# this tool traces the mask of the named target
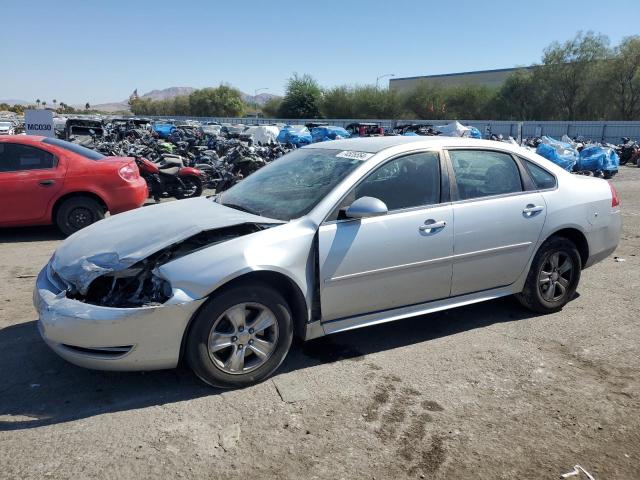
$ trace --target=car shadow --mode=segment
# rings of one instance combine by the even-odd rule
[[[67,422],[102,414],[160,405],[218,394],[223,391],[203,385],[185,366],[172,370],[148,372],[103,372],[84,369],[67,363],[52,352],[39,337],[35,320],[0,329],[0,371],[2,375],[0,386],[0,431],[20,430]],[[407,346],[498,323],[522,320],[536,316],[520,307],[511,297],[338,334],[303,343],[296,343],[276,375],[344,360],[357,361],[370,354]]]
[[[0,243],[34,242],[41,241],[58,240],[62,240],[66,237],[54,226],[49,225],[47,226],[19,227],[5,228],[0,228]]]

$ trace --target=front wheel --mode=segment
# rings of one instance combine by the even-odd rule
[[[563,237],[552,237],[543,243],[534,258],[522,292],[516,295],[521,304],[533,311],[541,313],[551,313],[559,311],[573,298],[579,282],[581,271],[581,258],[573,242]]]
[[[247,283],[215,295],[198,313],[190,330],[187,340],[186,355],[188,363],[196,375],[207,384],[223,388],[235,388],[247,386],[264,380],[274,372],[284,360],[292,343],[293,333],[293,322],[291,312],[287,303],[279,293],[263,284],[255,283]]]

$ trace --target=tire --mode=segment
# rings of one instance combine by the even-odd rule
[[[291,346],[293,335],[293,322],[290,309],[283,297],[276,291],[261,283],[246,283],[222,292],[209,300],[198,313],[193,322],[188,334],[185,353],[188,364],[197,376],[204,382],[214,387],[227,388],[239,388],[255,384],[269,377],[283,362]],[[262,330],[260,326],[269,324],[269,317],[275,322]],[[263,352],[259,356],[256,351]]]
[[[540,313],[553,313],[559,311],[573,298],[579,282],[582,265],[580,255],[574,243],[563,237],[551,237],[542,244],[534,258],[522,292],[516,295],[521,304],[532,311]],[[571,270],[562,271],[565,267],[565,261],[569,261]],[[553,265],[553,255],[558,255],[558,261]]]
[[[199,197],[202,193],[203,189],[203,185],[202,180],[198,177],[192,175],[188,175],[180,178],[180,179],[184,185],[185,190],[178,186],[176,188],[176,198],[179,199]]]
[[[85,227],[105,217],[105,209],[99,202],[91,198],[78,196],[67,199],[58,207],[55,219],[55,223],[60,230],[66,237]]]

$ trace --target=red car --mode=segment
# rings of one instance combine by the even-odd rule
[[[0,136],[0,227],[55,224],[66,236],[103,218],[107,212],[115,214],[136,208],[143,204],[148,195],[146,182],[141,176],[133,158],[119,157],[108,157],[79,145],[54,138],[21,135],[23,136]]]

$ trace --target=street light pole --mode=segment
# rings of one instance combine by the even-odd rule
[[[388,73],[386,74],[381,75],[377,77],[376,78],[376,89],[380,88],[379,87],[379,80],[386,77],[393,77],[396,75],[392,73]]]

